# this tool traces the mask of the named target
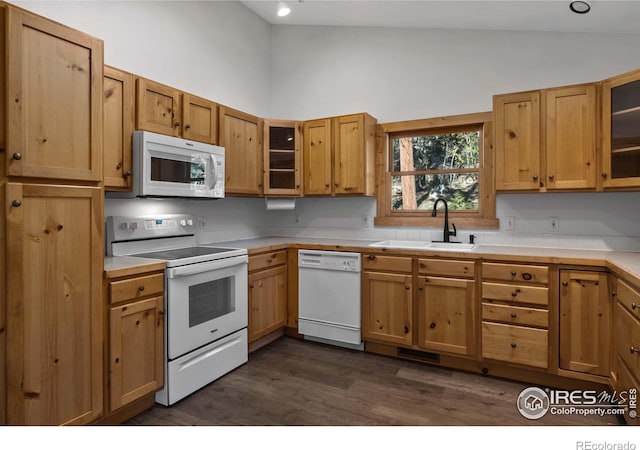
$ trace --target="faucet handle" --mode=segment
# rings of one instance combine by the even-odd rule
[[[449,235],[451,236],[455,236],[457,235],[457,231],[456,227],[454,223],[450,224],[453,226],[453,231],[449,231]]]

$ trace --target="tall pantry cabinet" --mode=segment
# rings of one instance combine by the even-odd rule
[[[2,300],[0,322],[0,422],[11,424],[83,424],[92,422],[102,414],[102,333],[101,282],[103,269],[102,106],[103,84],[103,44],[100,40],[4,3],[0,3],[0,62],[0,83],[7,98],[0,98],[0,147],[3,153],[1,186],[3,215],[0,227],[0,257]]]

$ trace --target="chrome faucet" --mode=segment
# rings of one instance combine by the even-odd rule
[[[448,205],[445,199],[440,196],[434,203],[432,213],[432,217],[436,217],[437,213],[437,205],[441,200],[444,204],[444,225],[443,242],[450,242],[450,236],[456,236],[457,232],[456,226],[452,222],[453,231],[449,230],[448,215]]]

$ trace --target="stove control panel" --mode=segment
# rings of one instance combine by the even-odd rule
[[[194,216],[184,215],[163,215],[165,216],[148,217],[109,216],[106,220],[106,225],[107,243],[125,241],[163,237],[171,237],[195,235],[197,228],[197,221]]]

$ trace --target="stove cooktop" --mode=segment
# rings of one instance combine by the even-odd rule
[[[186,247],[188,248],[183,248],[135,254],[129,256],[154,259],[160,259],[170,261],[185,259],[201,256],[213,255],[232,251],[236,249],[226,248],[204,247]]]

